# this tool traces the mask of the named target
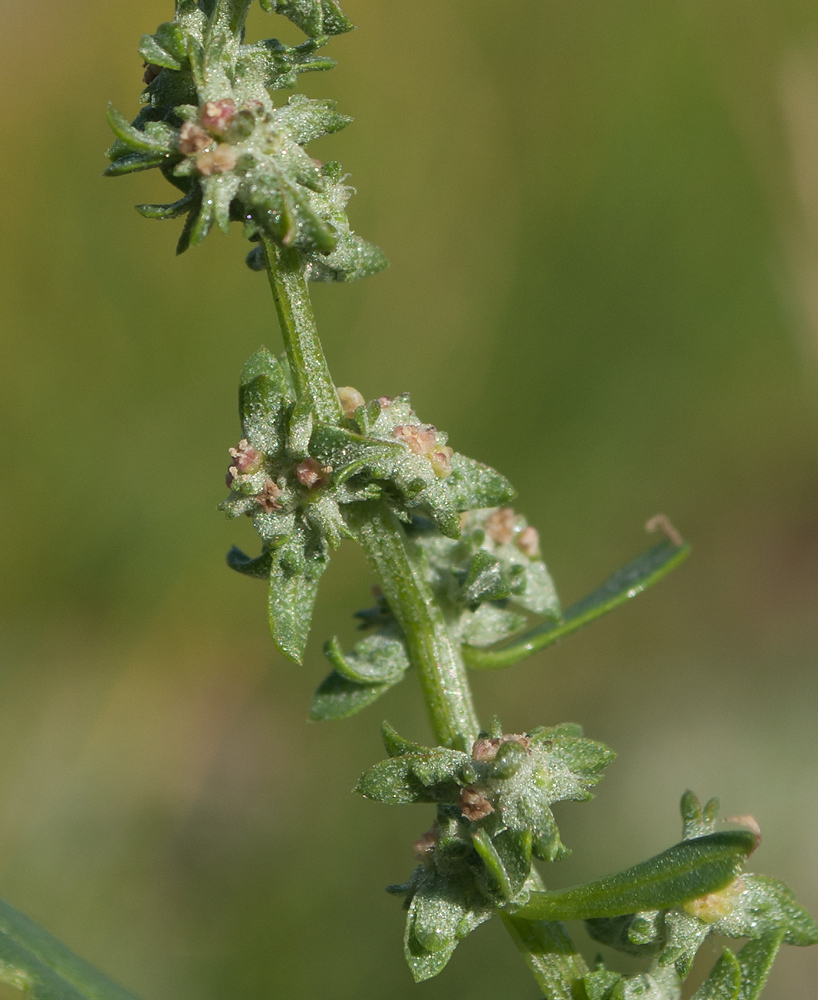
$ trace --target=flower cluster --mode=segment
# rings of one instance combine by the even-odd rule
[[[299,73],[331,68],[334,62],[316,54],[330,36],[353,27],[333,0],[296,0],[265,5],[290,18],[311,36],[299,46],[286,46],[274,39],[244,45],[242,28],[248,2],[220,0],[210,13],[193,0],[178,0],[175,20],[161,25],[154,35],[144,35],[140,51],[146,61],[144,107],[132,124],[111,107],[108,118],[117,139],[108,152],[111,163],[106,172],[110,177],[157,167],[182,195],[168,205],[139,205],[138,210],[146,217],[164,219],[186,216],[177,252],[201,242],[214,226],[226,232],[231,222],[242,222],[247,238],[299,250],[311,280],[346,281],[377,272],[387,265],[382,252],[351,232],[345,209],[351,193],[338,163],[316,161],[303,149],[306,143],[344,127],[351,119],[336,112],[334,102],[309,99],[297,93],[278,106],[271,95],[277,90],[294,87]],[[251,268],[263,269],[267,262],[262,245],[247,257]]]

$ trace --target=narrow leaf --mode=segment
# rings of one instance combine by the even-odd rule
[[[335,721],[347,718],[359,712],[377,700],[397,683],[401,678],[389,682],[373,684],[357,684],[336,671],[332,671],[319,686],[312,699],[309,718],[313,721]]]
[[[118,158],[103,171],[103,176],[121,176],[128,173],[149,169],[160,166],[166,161],[167,157],[165,153],[133,153]]]
[[[270,574],[271,560],[271,552],[263,552],[260,556],[253,558],[248,556],[234,545],[228,552],[226,558],[228,566],[232,569],[244,575],[254,578],[267,580]]]
[[[161,205],[157,204],[142,204],[135,206],[136,210],[144,217],[151,219],[157,219],[164,220],[176,218],[189,210],[195,201],[195,197],[192,191],[174,203]]]
[[[75,954],[28,918],[0,900],[0,982],[7,983],[23,991],[30,1000],[134,1000],[133,996]]]
[[[588,919],[619,916],[646,910],[665,909],[681,905],[700,896],[723,889],[734,879],[744,859],[756,848],[756,837],[750,830],[720,832],[682,842],[660,854],[625,871],[567,890],[532,893],[530,902],[516,914],[527,919],[546,920]]]
[[[782,942],[784,936],[783,932],[777,932],[747,943],[738,954],[738,961],[741,968],[741,983],[738,993],[737,1000],[757,1000],[767,980],[771,967]]]
[[[139,49],[139,53],[147,63],[177,71],[181,69],[181,62],[167,51],[159,44],[154,36],[147,34],[143,35]]]
[[[510,644],[494,651],[463,646],[463,654],[468,666],[475,669],[502,669],[512,666],[569,635],[636,596],[656,583],[685,560],[691,548],[686,543],[678,546],[667,540],[647,551],[616,573],[602,586],[567,610],[562,622],[541,625],[518,637]]]
[[[725,949],[705,982],[693,996],[690,1000],[737,1000],[741,981],[741,969],[738,959],[730,949]]]
[[[170,154],[172,150],[166,143],[131,125],[124,116],[109,103],[107,114],[108,123],[115,135],[135,151]]]

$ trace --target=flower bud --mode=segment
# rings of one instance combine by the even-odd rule
[[[317,489],[325,485],[329,480],[329,475],[332,471],[331,467],[324,466],[313,458],[308,457],[296,466],[295,471],[296,477],[301,485],[311,490]]]
[[[222,143],[213,150],[209,150],[199,154],[196,160],[196,165],[201,175],[208,177],[214,175],[228,172],[236,166],[238,157],[233,148],[226,144]]]
[[[419,425],[400,425],[394,428],[393,434],[396,439],[407,445],[413,453],[420,456],[430,454],[437,446],[437,436],[434,427],[423,427]]]
[[[451,460],[454,453],[452,448],[445,446],[437,448],[428,456],[434,472],[438,478],[446,478],[451,474],[452,470]]]
[[[359,406],[363,405],[365,401],[363,396],[359,391],[352,387],[348,386],[337,387],[337,394],[343,412],[346,417],[352,418]]]
[[[512,508],[506,507],[495,510],[485,522],[485,529],[488,536],[498,544],[507,544],[514,539],[516,524],[516,514]]]
[[[539,532],[532,526],[526,526],[520,533],[516,540],[517,546],[523,553],[531,558],[535,558],[540,555],[539,538]]]
[[[201,109],[200,120],[202,128],[216,136],[223,136],[236,114],[236,106],[234,101],[230,99],[205,102]]]

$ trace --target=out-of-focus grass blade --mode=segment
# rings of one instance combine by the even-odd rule
[[[22,990],[30,1000],[136,1000],[135,996],[110,980],[101,972],[82,959],[28,918],[0,900],[0,981]]]
[[[655,584],[685,560],[691,550],[688,544],[666,540],[642,554],[617,572],[595,591],[569,608],[561,622],[540,625],[513,640],[510,644],[494,650],[485,650],[465,645],[462,652],[467,665],[475,669],[502,669],[513,665],[569,635],[624,603]]]

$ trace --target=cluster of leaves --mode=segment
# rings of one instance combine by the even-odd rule
[[[261,348],[242,371],[239,402],[243,436],[228,475],[231,494],[221,507],[231,517],[250,515],[263,541],[263,553],[253,560],[234,548],[227,560],[239,572],[269,580],[269,621],[275,643],[284,654],[300,662],[309,629],[318,584],[331,554],[344,537],[354,537],[344,511],[351,505],[382,504],[406,523],[419,513],[449,536],[460,536],[460,512],[505,501],[513,492],[507,481],[493,470],[448,448],[445,435],[416,418],[407,395],[360,404],[335,424],[318,422],[308,401],[296,396],[285,357],[279,360]],[[370,662],[383,675],[393,669],[401,642],[393,624],[371,657],[364,648],[356,654],[359,672]]]
[[[357,788],[365,797],[387,804],[436,803],[435,826],[415,844],[420,862],[407,883],[389,890],[405,897],[408,910],[405,938],[405,955],[417,981],[434,976],[445,966],[459,941],[488,918],[500,905],[525,903],[530,895],[532,856],[551,861],[566,854],[550,807],[556,801],[588,799],[614,754],[605,745],[583,738],[580,727],[572,725],[537,729],[528,734],[503,734],[499,723],[475,743],[472,754],[444,748],[426,748],[401,738],[385,723],[382,736],[390,757],[361,776]]]
[[[543,892],[531,860],[557,860],[566,854],[550,806],[557,801],[587,799],[614,754],[602,744],[583,738],[581,728],[569,724],[521,734],[503,734],[498,722],[493,730],[476,741],[471,755],[446,748],[426,748],[404,740],[385,723],[382,734],[390,757],[363,774],[356,789],[368,798],[387,804],[435,803],[434,826],[414,844],[419,864],[406,884],[389,887],[389,891],[404,897],[408,911],[404,942],[406,959],[417,981],[432,977],[444,968],[460,940],[499,910],[526,921],[585,920],[593,938],[626,953],[651,959],[648,971],[631,975],[611,971],[601,962],[582,978],[587,1000],[677,1000],[696,953],[709,933],[750,940],[737,956],[726,949],[694,1000],[756,1000],[780,944],[808,945],[818,942],[818,927],[785,886],[771,878],[739,872],[744,861],[755,849],[760,839],[756,829],[716,831],[716,800],[702,809],[694,795],[686,793],[682,800],[683,842],[630,869],[571,889]],[[733,821],[753,826],[751,817]]]
[[[526,625],[531,612],[555,621],[562,615],[553,582],[539,554],[537,532],[509,507],[483,507],[463,513],[458,520],[460,538],[443,533],[429,516],[414,515],[408,525],[409,540],[421,551],[428,580],[455,641],[481,647],[505,639]],[[386,602],[380,597],[376,606],[357,614],[368,634],[345,655],[334,638],[324,648],[334,668],[318,689],[310,709],[313,720],[332,720],[348,717],[370,704],[402,679],[411,664],[403,636]],[[497,503],[505,487],[491,471],[470,462],[472,497],[462,496],[459,502]],[[452,456],[453,475],[434,484],[437,490],[461,489],[465,479],[453,482],[455,469],[464,468],[462,456]]]
[[[160,25],[155,34],[143,36],[140,52],[146,62],[144,106],[132,124],[112,107],[107,118],[117,138],[108,152],[111,163],[106,172],[110,177],[157,167],[182,194],[173,204],[137,206],[143,216],[164,219],[186,216],[177,252],[202,242],[214,225],[226,232],[231,221],[241,222],[248,238],[298,250],[311,280],[348,281],[379,271],[387,264],[382,252],[351,232],[345,208],[352,191],[343,181],[343,170],[337,162],[322,164],[305,152],[304,144],[344,127],[351,119],[338,113],[333,102],[293,95],[284,105],[276,106],[272,93],[296,85],[297,74],[331,68],[335,62],[317,54],[330,37],[353,27],[334,0],[262,0],[262,7],[286,16],[309,36],[301,45],[287,46],[275,39],[243,44],[243,25],[251,0],[177,0],[175,20]],[[266,268],[265,248],[258,246],[247,258],[251,268]]]
[[[743,873],[718,892],[712,892],[676,907],[649,909],[621,916],[590,919],[585,922],[593,938],[622,952],[651,959],[649,972],[628,978],[599,966],[589,977],[588,1000],[618,1000],[637,995],[656,1000],[672,1000],[679,995],[679,987],[688,974],[698,950],[709,935],[749,940],[737,954],[727,947],[693,1000],[755,1000],[760,994],[781,943],[803,946],[818,943],[818,925],[782,882],[762,875]],[[713,834],[717,823],[718,801],[713,798],[703,808],[694,794],[687,792],[681,801],[684,843]]]

